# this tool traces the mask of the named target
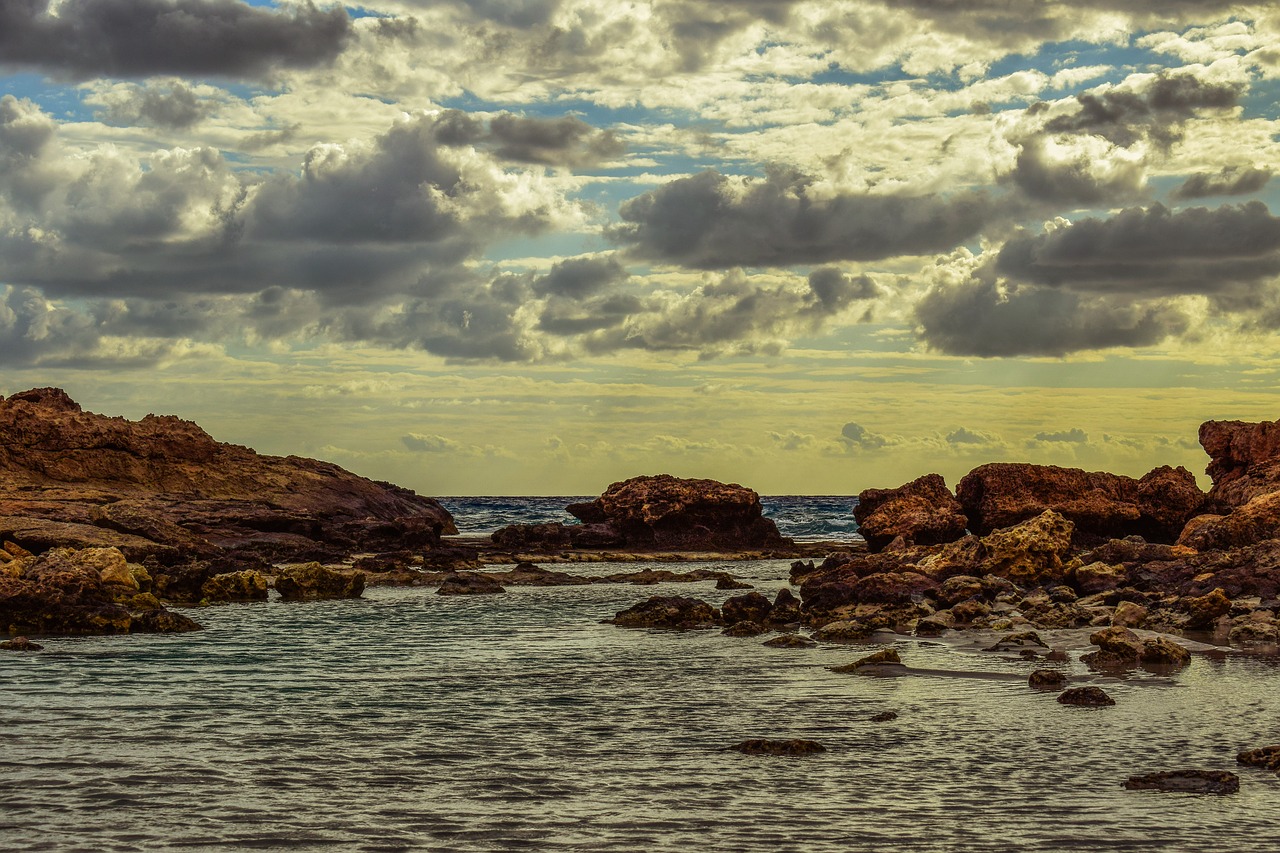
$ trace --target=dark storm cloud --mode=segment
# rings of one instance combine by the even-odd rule
[[[162,83],[151,83],[141,86],[130,86],[117,97],[110,98],[104,108],[96,112],[96,117],[107,123],[123,125],[145,125],[173,129],[183,129],[193,125],[210,115],[215,105],[177,79]]]
[[[843,273],[838,268],[824,267],[812,271],[808,277],[808,284],[819,305],[833,313],[846,307],[855,301],[874,299],[881,295],[880,288],[871,277],[865,274],[854,277]]]
[[[555,263],[546,275],[536,278],[533,283],[533,291],[539,295],[549,295],[581,299],[595,294],[607,287],[620,283],[628,277],[626,270],[612,257],[587,257],[569,259]]]
[[[538,320],[538,329],[557,336],[574,336],[617,327],[633,316],[643,313],[648,310],[641,298],[628,294],[616,294],[580,301],[574,301],[553,299],[549,300]]]
[[[887,444],[887,440],[884,436],[873,433],[855,422],[848,422],[841,428],[841,439],[847,446],[868,449],[874,449],[883,447]]]
[[[1029,285],[1000,288],[993,277],[978,275],[961,282],[935,285],[918,303],[915,310],[921,339],[933,348],[950,355],[987,357],[1064,356],[1072,352],[1121,346],[1132,347],[1151,345],[1187,331],[1190,319],[1178,308],[1158,300],[1139,302],[1128,298],[1088,297],[1067,291]]]
[[[844,260],[869,260],[949,250],[975,236],[998,215],[997,207],[987,194],[962,190],[950,196],[883,196],[862,194],[810,195],[811,177],[777,169],[761,180],[747,180],[742,186],[712,169],[696,175],[671,182],[622,204],[619,211],[624,222],[611,230],[611,237],[640,257],[704,269],[744,266],[784,266]]]
[[[51,15],[49,0],[7,0],[0,4],[0,65],[37,70],[59,78],[82,79],[104,76],[129,77],[168,74],[260,77],[282,67],[308,67],[326,64],[337,56],[352,33],[351,21],[340,5],[322,9],[309,3],[278,10],[251,6],[239,0],[64,0]]]
[[[1280,222],[1262,202],[1255,201],[1240,205],[1227,205],[1213,209],[1199,207],[1173,212],[1159,203],[1147,208],[1130,208],[1108,219],[1088,218],[1038,235],[1022,232],[1011,238],[1000,251],[995,272],[1014,281],[1082,291],[1134,294],[1210,294],[1261,282],[1280,273]]]
[[[1191,199],[1211,196],[1228,195],[1245,195],[1259,191],[1269,182],[1272,175],[1272,170],[1254,167],[1228,166],[1215,173],[1199,173],[1191,176],[1178,188],[1172,194],[1175,199]]]
[[[1240,93],[1238,86],[1207,83],[1191,74],[1163,72],[1141,93],[1112,90],[1099,93],[1082,93],[1076,97],[1080,107],[1075,113],[1056,117],[1045,123],[1044,130],[1049,133],[1087,133],[1100,136],[1126,149],[1142,139],[1150,139],[1167,148],[1182,137],[1182,124],[1202,110],[1228,109],[1236,105]]]
[[[576,117],[567,116],[556,119],[540,119],[501,114],[490,121],[490,133],[495,145],[495,154],[504,159],[516,162],[546,165],[586,165],[617,156],[623,152],[624,146],[614,134],[596,129]]]
[[[1055,203],[1095,205],[1135,199],[1143,193],[1146,180],[1145,166],[1141,160],[1123,160],[1119,162],[1101,164],[1088,151],[1068,152],[1066,157],[1051,152],[1046,139],[1034,137],[1023,141],[1012,176],[1014,182],[1029,198]]]

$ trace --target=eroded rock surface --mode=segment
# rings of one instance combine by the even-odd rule
[[[940,475],[930,474],[894,489],[869,489],[860,493],[854,512],[859,528],[871,551],[879,551],[899,537],[904,545],[934,545],[953,541],[965,535],[968,520],[960,503],[956,500]]]

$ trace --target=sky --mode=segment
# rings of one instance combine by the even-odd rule
[[[195,420],[216,438],[270,453],[312,456],[428,494],[597,494],[617,479],[660,472],[738,482],[765,494],[851,494],[940,472],[950,484],[985,461],[1027,461],[1138,475],[1158,465],[1185,465],[1208,483],[1195,431],[1204,419],[1277,420],[1280,406],[1280,7],[1201,0],[373,0],[357,5],[229,0],[4,0],[0,5],[0,394],[55,384],[92,411],[137,418],[151,411]]]

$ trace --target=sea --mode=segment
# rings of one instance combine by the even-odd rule
[[[427,588],[370,588],[356,601],[212,606],[189,610],[206,630],[175,636],[45,638],[41,654],[0,653],[0,850],[9,851],[736,851],[1273,851],[1280,818],[1280,776],[1234,764],[1237,751],[1280,743],[1279,660],[1202,647],[1180,674],[1098,678],[1078,661],[1088,636],[1046,631],[1046,640],[1071,652],[1060,666],[1076,683],[1101,685],[1117,702],[1106,708],[1067,707],[1026,685],[1035,662],[987,650],[974,637],[927,639],[883,634],[857,644],[781,649],[711,631],[624,630],[601,621],[651,595],[693,595],[718,606],[730,594],[708,583],[512,588],[502,595],[450,598]],[[847,498],[765,500],[784,532],[831,539],[848,528]],[[1216,796],[1124,790],[1129,775],[1189,768],[1232,770],[1242,777],[1239,794]],[[769,597],[787,585],[789,560],[672,564],[677,571],[701,566],[732,572]],[[514,517],[536,519],[535,500],[485,498],[474,518],[446,500],[463,530],[491,529]],[[827,749],[808,757],[748,756],[726,749],[749,738],[807,738]],[[877,677],[830,670],[886,646],[895,648],[915,674]],[[585,563],[572,571],[602,575],[636,566]]]

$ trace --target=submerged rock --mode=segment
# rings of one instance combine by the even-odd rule
[[[818,644],[811,639],[802,635],[789,633],[787,634],[782,634],[763,643],[764,646],[775,648],[809,648],[814,647]]]
[[[1037,669],[1030,673],[1028,680],[1029,686],[1036,689],[1060,689],[1065,686],[1068,680],[1066,675],[1058,670],[1046,669]]]
[[[899,715],[895,712],[891,711],[885,711],[872,716],[870,719],[871,722],[889,722],[897,719]]]
[[[1273,745],[1240,752],[1237,756],[1237,762],[1243,765],[1263,768],[1271,771],[1280,773],[1280,745]]]
[[[886,648],[859,659],[853,663],[831,668],[831,671],[841,673],[852,672],[865,667],[881,665],[901,665],[902,661],[897,650],[893,648]]]
[[[23,636],[18,636],[6,641],[0,642],[0,649],[24,652],[33,652],[43,650],[43,646],[36,643]]]
[[[449,574],[445,577],[437,591],[437,595],[481,595],[506,593],[505,589],[496,578],[482,573],[470,572]]]
[[[1107,693],[1097,686],[1086,686],[1084,687],[1072,688],[1065,691],[1057,697],[1057,701],[1062,704],[1093,707],[1112,706],[1116,703]]]
[[[825,752],[826,748],[816,741],[800,739],[774,740],[767,739],[749,739],[728,749],[750,755],[797,756],[817,754]]]
[[[1233,794],[1239,791],[1239,778],[1235,774],[1224,771],[1186,770],[1154,773],[1140,776],[1133,776],[1123,783],[1124,788],[1134,790],[1156,790],[1164,792],[1213,794]]]
[[[753,637],[768,633],[770,629],[758,623],[750,621],[740,621],[727,626],[722,633],[726,636],[739,638],[748,637]]]

